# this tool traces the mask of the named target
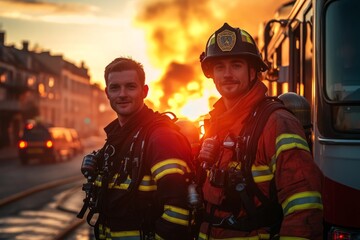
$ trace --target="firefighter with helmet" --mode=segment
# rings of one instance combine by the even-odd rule
[[[261,72],[266,71],[268,67],[264,62],[251,35],[242,29],[232,27],[226,23],[212,35],[207,42],[205,50],[200,56],[201,66],[205,76],[212,79],[221,97],[214,105],[214,109],[210,111],[210,123],[204,136],[198,158],[205,173],[202,185],[202,192],[205,204],[205,212],[198,239],[322,239],[322,220],[323,208],[321,194],[321,184],[322,174],[314,162],[301,124],[298,119],[277,100],[266,96],[268,89],[261,81]]]

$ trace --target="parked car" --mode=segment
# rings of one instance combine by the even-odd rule
[[[64,160],[68,160],[74,153],[72,145],[72,138],[70,133],[68,129],[59,127],[46,127],[41,124],[27,124],[24,130],[23,135],[20,140],[18,145],[19,155],[22,164],[28,164],[32,159],[37,159],[44,163],[58,162]]]
[[[72,128],[69,128],[69,131],[72,137],[72,143],[74,154],[79,154],[84,152],[84,147],[78,133],[76,129]]]

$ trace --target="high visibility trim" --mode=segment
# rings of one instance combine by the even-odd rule
[[[241,168],[241,163],[237,161],[230,161],[228,165],[228,168],[232,168],[236,170],[240,170]]]
[[[321,194],[318,192],[300,192],[302,193],[297,193],[291,196],[285,200],[282,204],[283,212],[284,212],[284,216],[288,215],[296,211],[310,209],[323,209]]]
[[[308,146],[307,141],[298,135],[294,134],[282,134],[276,138],[276,159],[282,151],[290,150],[288,149],[298,148],[310,152],[310,150]]]
[[[153,191],[157,190],[157,186],[154,179],[152,179],[150,175],[145,175],[142,180],[138,188],[140,192],[141,191]]]
[[[111,239],[114,240],[120,239],[123,240],[136,240],[140,239],[140,231],[122,231],[120,232],[110,232]]]
[[[165,240],[157,234],[155,234],[155,240]]]
[[[102,176],[100,175],[98,175],[95,180],[94,185],[98,187],[101,187],[102,185]]]
[[[276,155],[274,155],[271,157],[270,168],[272,173],[275,173],[276,169]]]
[[[254,166],[253,164],[252,169],[252,174],[255,182],[258,183],[268,181],[270,181],[274,176],[270,170],[269,166],[264,165],[258,166]]]
[[[188,226],[189,222],[189,212],[188,210],[173,206],[169,205],[165,205],[164,208],[164,212],[162,216],[162,218],[169,222],[185,226]]]
[[[107,227],[103,228],[105,227],[101,224],[99,224],[99,239],[103,239],[108,240],[106,239],[117,240],[139,240],[140,238],[140,232],[139,230],[129,231],[121,231],[113,232]]]
[[[151,170],[154,180],[157,181],[163,177],[169,174],[173,174],[177,173],[183,175],[188,172],[190,172],[190,170],[185,161],[178,159],[169,159],[164,161],[163,161],[156,164],[151,168]]]
[[[208,47],[215,44],[215,34],[213,34],[210,38],[208,42],[207,48]]]
[[[270,234],[259,233],[259,235],[260,239],[270,239]]]
[[[157,187],[154,179],[150,178],[152,177],[148,175],[145,175],[139,185],[138,190],[141,191],[147,192],[149,191],[153,191],[157,190]],[[117,177],[119,177],[119,174],[115,174],[114,179],[114,182],[111,183],[109,184],[109,188],[117,189],[126,190],[129,188],[129,184],[130,185],[132,180],[131,179],[129,175],[125,181],[125,182],[119,184],[115,184],[113,183],[116,182]],[[116,175],[116,179],[115,177]]]
[[[109,183],[109,188],[119,189],[126,190],[127,190],[132,180],[131,179],[128,175],[127,178],[124,182],[123,182],[119,184],[115,184],[115,183],[119,177],[120,176],[119,174],[115,174],[113,180],[113,182],[111,183]]]
[[[270,239],[270,235],[268,234],[260,234],[256,236],[242,237],[236,237],[224,238],[220,238],[208,237],[207,234],[200,232],[198,236],[198,240],[257,240],[266,239]]]
[[[251,44],[255,45],[253,41],[252,40],[251,36],[245,31],[241,30],[241,37],[243,42],[247,42]]]

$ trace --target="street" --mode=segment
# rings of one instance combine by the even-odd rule
[[[6,159],[0,159],[0,203],[14,196],[21,195],[26,192],[34,192],[28,196],[19,198],[12,202],[0,206],[0,239],[53,239],[65,228],[76,220],[76,215],[81,208],[83,203],[84,194],[81,189],[82,185],[86,180],[82,175],[80,169],[84,155],[102,146],[98,139],[91,142],[85,142],[85,150],[83,154],[79,154],[73,157],[68,161],[61,162],[54,164],[40,164],[36,161],[32,162],[28,165],[22,165],[16,156]],[[85,222],[76,233],[65,239],[90,239],[90,229]]]

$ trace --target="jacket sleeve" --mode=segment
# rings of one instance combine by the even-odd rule
[[[190,146],[183,136],[177,133],[176,131],[167,129],[168,130],[158,129],[152,136],[150,142],[151,146],[150,155],[152,159],[151,164],[151,173],[153,178],[156,182],[157,187],[156,196],[161,206],[163,206],[163,214],[156,220],[155,227],[157,236],[163,239],[189,239],[189,209],[187,203],[187,188],[189,181],[189,174],[191,171],[189,167],[192,156]]]
[[[270,123],[270,133],[267,137],[272,146],[271,167],[274,172],[278,198],[279,202],[282,206],[284,216],[280,231],[280,239],[323,239],[323,228],[322,224],[323,220],[323,208],[321,196],[322,180],[322,174],[318,167],[315,163],[305,137],[304,131],[299,121],[289,113],[282,110],[272,115],[272,123]]]

